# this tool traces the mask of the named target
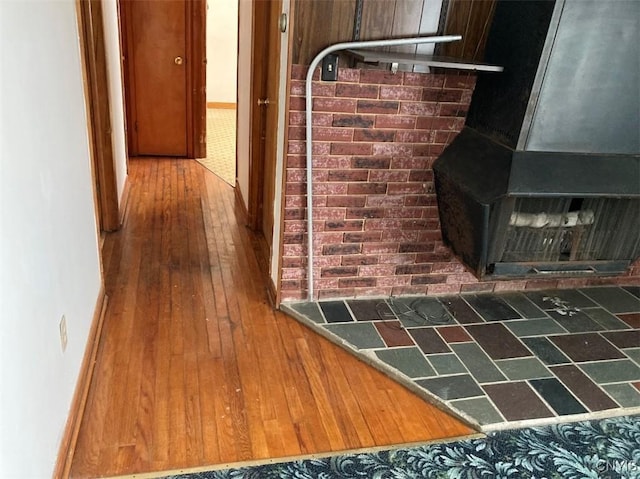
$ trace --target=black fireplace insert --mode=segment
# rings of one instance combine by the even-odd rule
[[[453,249],[478,277],[522,276],[546,274],[613,274],[623,272],[632,261],[640,255],[640,157],[631,155],[558,153],[514,151],[497,143],[466,126],[434,164],[435,178],[442,232],[445,243]]]
[[[640,82],[639,32],[640,2],[633,0],[602,2],[595,0],[518,1],[498,0],[487,43],[485,61],[504,66],[504,72],[478,78],[464,129],[435,161],[434,174],[443,239],[479,278],[539,275],[583,275],[620,273],[640,256],[640,98],[637,87]]]

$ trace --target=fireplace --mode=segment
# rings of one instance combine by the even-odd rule
[[[522,276],[548,274],[612,274],[622,272],[640,253],[640,160],[637,156],[605,154],[596,155],[536,152],[515,152],[466,127],[436,161],[434,169],[442,233],[445,241],[478,277]]]
[[[637,90],[640,69],[636,49],[639,33],[628,18],[639,18],[640,3],[622,0],[605,5],[594,0],[498,2],[488,41],[485,61],[504,66],[504,74],[478,78],[465,128],[435,162],[434,173],[443,240],[478,277],[518,277],[538,275],[603,275],[623,272],[640,254],[640,100]]]

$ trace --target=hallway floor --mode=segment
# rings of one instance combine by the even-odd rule
[[[510,427],[640,413],[640,287],[595,287],[582,289],[463,295],[434,298],[421,297],[312,302],[286,304],[283,309],[426,398],[471,421],[484,431]]]
[[[416,443],[475,434],[471,428],[443,412],[294,319],[271,308],[255,251],[255,243],[232,188],[196,161],[132,159],[129,171],[130,190],[123,229],[106,235],[103,249],[105,288],[108,299],[93,376],[71,467],[72,479],[146,473],[216,465],[228,465],[313,454]]]

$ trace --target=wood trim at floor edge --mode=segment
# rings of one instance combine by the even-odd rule
[[[121,228],[125,221],[128,214],[129,206],[129,199],[130,195],[131,183],[128,174],[125,179],[123,190],[121,194],[119,209],[119,214],[120,226]]]
[[[208,109],[233,109],[233,110],[237,109],[237,104],[233,102],[207,102],[207,104],[206,105]]]
[[[236,179],[234,190],[234,194],[236,205],[241,211],[242,217],[242,222],[248,223],[248,213],[240,187],[238,180]]]
[[[275,310],[279,309],[279,304],[278,299],[277,290],[270,276],[267,273],[266,278],[266,282],[267,296],[273,309]]]
[[[105,292],[104,282],[100,288],[96,302],[94,313],[85,351],[64,432],[60,445],[53,475],[53,479],[67,479],[69,476],[80,427],[83,417],[93,375],[104,320],[108,302],[108,297]]]
[[[278,299],[277,289],[271,278],[268,270],[264,270],[261,264],[259,264],[261,272],[263,273],[267,297],[273,309],[278,309],[279,304]],[[248,214],[240,188],[236,178],[235,197],[236,205],[239,209],[242,216],[242,221],[246,224],[250,232],[251,229],[249,225]],[[264,239],[260,240],[261,236],[251,232],[252,238],[252,243],[257,244],[257,249],[255,246],[254,249],[256,256],[263,255],[265,261],[269,262],[269,248]],[[261,263],[259,257],[257,262]]]

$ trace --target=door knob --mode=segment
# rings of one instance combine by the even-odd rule
[[[259,106],[268,105],[269,105],[270,102],[268,98],[264,98],[266,99],[258,99],[257,103],[258,103]]]
[[[174,63],[177,65],[182,65],[183,61],[183,58],[181,56],[177,56],[176,58],[175,56]]]

